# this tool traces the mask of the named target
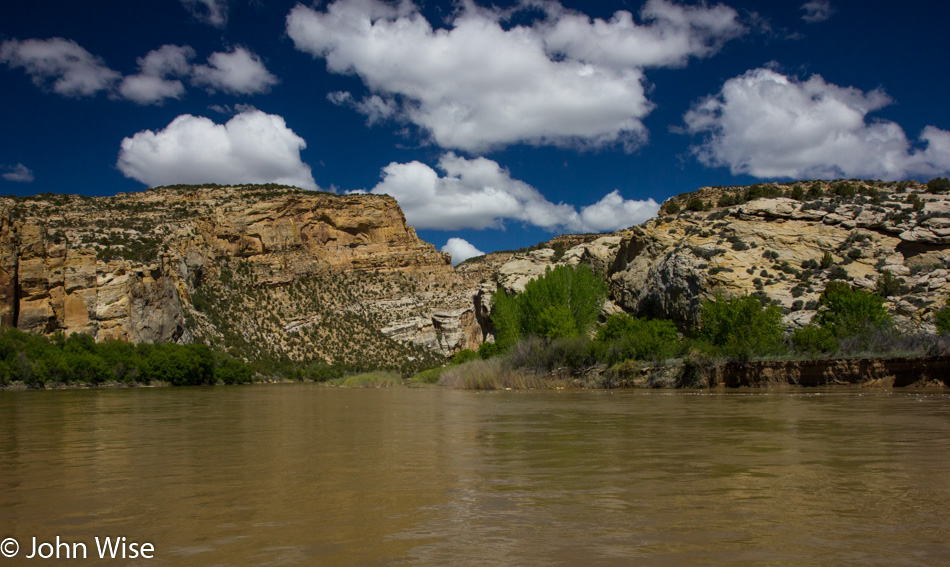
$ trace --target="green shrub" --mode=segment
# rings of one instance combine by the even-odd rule
[[[498,356],[503,353],[497,342],[486,342],[479,346],[478,351],[477,350],[480,359],[485,360]]]
[[[603,327],[599,329],[596,335],[597,349],[601,358],[608,364],[614,364],[628,359],[641,360],[649,359],[662,360],[680,356],[685,348],[684,342],[680,340],[676,327],[670,320],[651,320],[632,317],[626,314],[610,315]]]
[[[442,374],[447,367],[436,367],[425,370],[414,375],[410,378],[410,382],[422,384],[432,384],[437,383]]]
[[[704,202],[700,199],[698,197],[694,197],[689,200],[686,205],[686,209],[690,211],[699,212],[704,211]]]
[[[715,300],[707,300],[703,302],[700,319],[699,337],[714,346],[724,355],[739,360],[747,360],[753,357],[779,353],[782,349],[782,337],[781,312],[779,308],[772,304],[765,306],[755,296],[747,295],[724,299],[722,295],[717,295]]]
[[[950,299],[948,299],[946,307],[939,310],[934,313],[934,318],[937,331],[940,334],[945,334],[950,333]]]
[[[884,299],[879,295],[863,290],[852,289],[846,282],[834,281],[828,283],[819,300],[822,308],[816,316],[816,323],[828,329],[835,337],[839,338],[864,335],[876,328],[889,325],[893,322],[883,305]]]
[[[678,213],[680,210],[680,206],[674,201],[670,201],[663,206],[664,214],[672,215]]]
[[[829,280],[845,280],[849,279],[848,272],[844,267],[835,265],[829,270],[828,275]]]
[[[934,193],[938,193],[950,191],[950,180],[946,177],[937,177],[927,182],[928,191]]]
[[[305,367],[301,379],[317,382],[323,382],[338,379],[343,376],[343,368],[320,361],[311,363]]]
[[[888,270],[883,270],[881,274],[876,281],[876,292],[883,297],[888,297],[898,295],[902,287],[901,282]]]
[[[856,190],[852,184],[845,182],[840,182],[833,185],[832,184],[831,191],[834,195],[848,198],[856,196]]]
[[[469,349],[465,349],[457,353],[452,357],[451,362],[453,364],[461,364],[467,362],[471,360],[475,360],[479,358],[479,353],[474,350]]]
[[[791,338],[794,347],[797,351],[813,355],[819,353],[831,353],[837,351],[838,347],[838,341],[833,332],[828,328],[810,324],[793,332]]]

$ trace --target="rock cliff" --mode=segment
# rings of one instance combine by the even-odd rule
[[[660,216],[641,225],[609,234],[563,235],[527,249],[492,253],[451,268],[448,256],[418,238],[392,197],[369,195],[336,195],[275,186],[219,187],[169,187],[103,198],[48,194],[27,198],[0,198],[0,324],[35,333],[87,333],[99,340],[120,339],[135,342],[207,342],[248,360],[325,361],[354,366],[418,368],[490,339],[492,298],[498,287],[514,293],[552,266],[585,264],[608,279],[610,292],[604,315],[621,310],[644,316],[670,317],[687,326],[696,321],[702,301],[718,294],[755,293],[782,306],[789,328],[806,324],[816,312],[818,298],[827,282],[838,278],[882,293],[899,323],[913,330],[933,331],[932,312],[945,304],[950,288],[950,195],[930,194],[922,183],[861,182],[852,180],[705,188],[667,200]]]
[[[858,287],[880,291],[899,323],[910,329],[933,331],[932,310],[942,308],[950,291],[947,272],[950,267],[950,195],[927,193],[926,186],[916,183],[861,182],[852,180],[727,188],[707,188],[669,200],[662,215],[626,232],[609,274],[612,299],[624,309],[645,315],[669,316],[683,323],[695,322],[702,301],[719,293],[727,295],[754,293],[777,303],[784,309],[789,327],[806,324],[815,313],[818,298],[829,280],[843,279]]]
[[[475,317],[472,286],[451,268],[448,256],[418,238],[392,197],[368,195],[337,195],[272,186],[226,187],[166,187],[103,199],[54,194],[25,198],[0,198],[0,323],[33,333],[84,332],[99,340],[120,339],[134,342],[205,341],[247,358],[333,361],[352,364],[399,365],[478,346],[485,336]],[[410,320],[418,325],[414,337],[401,337],[391,329],[406,327]]]
[[[638,226],[611,234],[562,236],[528,250],[476,259],[486,264],[494,282],[509,291],[518,291],[552,265],[586,264],[609,279],[610,291],[605,313],[621,310],[642,316],[672,318],[685,327],[696,323],[703,300],[722,295],[756,294],[781,306],[789,329],[806,324],[816,312],[819,297],[828,281],[841,278],[858,287],[878,291],[888,299],[886,305],[899,323],[909,330],[934,331],[932,312],[944,306],[950,291],[950,195],[928,193],[925,185],[915,182],[894,183],[850,180],[755,185],[747,187],[707,187],[668,199],[661,215]],[[482,290],[483,304],[490,304],[491,290]]]

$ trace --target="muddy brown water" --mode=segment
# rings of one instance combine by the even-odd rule
[[[871,566],[950,565],[950,397],[945,391],[813,390],[702,392],[462,392],[439,388],[363,390],[292,384],[234,387],[25,392],[0,392],[0,538],[15,538],[20,552],[12,559],[0,557],[0,565],[64,565],[63,546],[58,557],[26,559],[35,544],[84,544],[87,558],[65,564],[246,566],[273,565],[367,566],[414,565]],[[95,538],[111,537],[154,546],[153,559],[99,560]]]

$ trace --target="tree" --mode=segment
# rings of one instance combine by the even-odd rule
[[[578,330],[569,307],[561,304],[556,304],[545,307],[538,315],[538,320],[536,325],[538,334],[544,338],[553,339],[564,337],[577,336]]]
[[[888,297],[899,294],[902,288],[900,280],[892,274],[890,270],[885,269],[877,279],[875,288],[878,294],[883,297]]]
[[[495,339],[500,349],[505,351],[523,337],[530,336],[544,337],[549,339],[586,333],[597,320],[606,297],[606,282],[586,266],[558,266],[553,269],[549,267],[543,276],[529,282],[522,293],[510,295],[501,290],[495,295],[491,319],[496,332]]]
[[[693,197],[688,201],[686,206],[687,210],[697,212],[703,211],[705,206],[703,201],[697,197]]]
[[[738,360],[747,360],[753,357],[779,353],[782,349],[783,330],[781,323],[782,315],[778,307],[771,304],[764,307],[756,296],[746,295],[725,299],[719,293],[714,300],[707,300],[703,302],[700,319],[700,337],[719,349],[725,355]]]
[[[680,339],[674,324],[668,320],[636,318],[626,314],[617,314],[609,316],[604,326],[599,329],[596,335],[596,340],[606,362],[612,363],[630,359],[639,360],[649,359],[662,360],[682,355],[684,344]]]
[[[828,353],[837,351],[839,343],[837,339],[830,329],[812,324],[809,324],[802,328],[795,330],[792,334],[791,340],[794,346],[797,351],[811,354],[822,353]]]
[[[927,187],[929,192],[934,193],[940,193],[950,191],[950,180],[946,177],[936,177],[927,182]]]
[[[829,329],[835,337],[840,338],[855,336],[866,336],[872,329],[892,325],[892,320],[883,305],[884,301],[883,297],[871,292],[851,288],[845,281],[830,281],[827,285],[819,300],[822,309],[816,315],[815,319],[818,324]]]
[[[803,187],[799,184],[795,184],[791,192],[791,198],[802,202],[805,198],[805,191]]]

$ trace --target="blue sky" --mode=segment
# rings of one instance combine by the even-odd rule
[[[158,0],[153,2],[36,0],[4,3],[0,15],[0,193],[22,195],[46,192],[110,195],[163,184],[277,182],[338,192],[386,192],[396,197],[421,237],[461,258],[468,254],[533,245],[558,233],[614,230],[646,220],[666,197],[701,186],[806,178],[928,179],[950,171],[950,112],[945,37],[950,5],[832,0],[700,3],[667,0],[582,2],[539,0],[487,2],[340,0],[310,4],[255,0]]]

